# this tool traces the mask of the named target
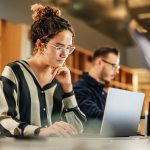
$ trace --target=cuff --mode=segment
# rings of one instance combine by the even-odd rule
[[[72,96],[64,98],[63,97],[63,102],[62,100],[64,107],[64,109],[73,108],[77,106],[77,104],[76,100],[75,95],[72,95]]]
[[[26,136],[36,135],[34,134],[37,133],[38,135],[39,130],[40,130],[38,126],[28,125],[24,128],[24,130],[23,135]],[[36,132],[36,130],[37,130],[37,131]]]
[[[38,136],[40,132],[40,129],[44,127],[40,127],[36,129],[35,128],[34,135]]]
[[[74,95],[73,89],[72,91],[68,93],[64,93],[63,98],[62,96],[63,99],[71,96]]]

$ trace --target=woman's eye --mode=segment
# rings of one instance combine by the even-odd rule
[[[58,51],[63,49],[61,48],[63,47],[56,47],[56,48]]]

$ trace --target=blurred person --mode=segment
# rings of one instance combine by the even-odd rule
[[[150,42],[144,35],[145,32],[146,34],[147,30],[138,23],[135,19],[130,16],[132,15],[129,15],[127,20],[124,20],[127,22],[125,22],[128,26],[129,34],[130,32],[131,37],[135,43],[138,48],[139,51],[142,57],[147,68],[150,69],[150,60],[149,62],[150,58]],[[142,132],[140,124],[139,124],[137,132],[140,136],[142,133]]]
[[[87,121],[85,124],[85,133],[95,133],[99,134],[100,130],[100,123],[103,117],[104,110],[106,101],[107,92],[105,91],[105,87],[112,81],[119,72],[120,64],[119,66],[120,60],[120,54],[118,50],[118,49],[106,46],[100,48],[94,52],[92,60],[92,66],[89,72],[84,72],[81,77],[74,85],[74,90],[77,101],[80,108],[86,116],[87,117]]]
[[[74,94],[71,82],[71,78],[69,69],[64,65],[65,61],[69,55],[74,51],[73,41],[74,33],[72,27],[68,21],[61,17],[61,13],[59,9],[48,6],[45,7],[39,4],[34,4],[31,9],[33,12],[32,16],[34,21],[31,27],[31,40],[33,44],[33,54],[30,59],[17,61],[8,64],[4,69],[0,78],[0,130],[3,135],[8,136],[42,136],[46,137],[49,136],[68,137],[76,135],[78,132],[82,132],[83,128],[81,121],[85,121],[85,116],[78,107]],[[67,122],[62,121],[61,114],[63,114]]]
[[[142,34],[147,32],[147,30],[142,27],[135,19],[130,19],[129,23],[128,21],[128,26],[129,32],[132,38],[136,45],[137,45],[138,49],[142,55],[143,58],[147,67],[148,67],[149,70],[150,68],[150,60],[149,62],[150,58],[150,41]]]

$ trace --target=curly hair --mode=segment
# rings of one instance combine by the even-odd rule
[[[69,30],[72,34],[73,38],[75,35],[74,31],[71,25],[68,21],[61,17],[61,11],[58,9],[57,8],[48,6],[44,7],[43,5],[39,4],[35,4],[31,6],[31,10],[33,11],[32,17],[34,21],[31,27],[31,33],[30,37],[33,44],[34,46],[36,42],[39,38],[43,43],[46,43],[56,35],[64,30]]]

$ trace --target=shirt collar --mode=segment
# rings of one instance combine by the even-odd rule
[[[100,87],[98,88],[103,89],[105,86],[105,84],[103,84],[97,81],[88,74],[88,72],[83,72],[82,77],[84,79],[88,82],[88,84],[94,87]]]

